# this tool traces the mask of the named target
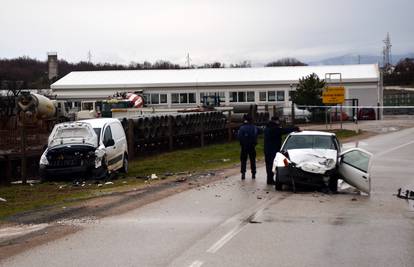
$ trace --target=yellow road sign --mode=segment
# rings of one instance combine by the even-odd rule
[[[322,95],[322,102],[325,104],[341,104],[344,102],[345,98],[345,88],[342,86],[337,86],[335,87],[329,86],[325,88]]]

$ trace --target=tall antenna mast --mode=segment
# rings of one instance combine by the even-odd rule
[[[88,61],[88,63],[91,63],[92,57],[91,51],[89,50],[87,55]]]
[[[384,42],[383,53],[383,68],[385,69],[389,69],[392,64],[391,51],[391,47],[392,47],[390,38],[389,33],[388,31],[386,38],[382,41]]]
[[[186,61],[188,69],[189,68],[191,67],[191,59],[189,53],[187,53]]]

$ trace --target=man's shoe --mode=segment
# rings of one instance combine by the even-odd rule
[[[255,174],[252,174],[252,179],[255,179],[256,178]]]
[[[241,179],[244,180],[245,180],[245,174],[243,172],[241,175]]]
[[[274,185],[276,183],[273,181],[269,181],[268,179],[267,184],[270,185]]]

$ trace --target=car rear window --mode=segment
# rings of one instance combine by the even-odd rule
[[[285,144],[283,150],[296,149],[331,149],[335,150],[337,149],[333,140],[331,136],[315,135],[293,135],[288,138],[288,139]]]

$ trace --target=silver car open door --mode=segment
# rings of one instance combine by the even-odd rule
[[[344,181],[360,190],[361,191],[369,194],[371,189],[370,173],[369,172],[371,164],[372,154],[365,150],[358,148],[354,148],[347,150],[340,155],[340,159],[339,172],[344,180]]]

